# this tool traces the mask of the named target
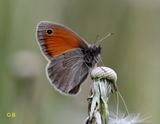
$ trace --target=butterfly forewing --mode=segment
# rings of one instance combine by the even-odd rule
[[[52,22],[46,21],[41,21],[37,26],[37,38],[40,48],[42,52],[45,56],[47,59],[51,60],[52,58],[53,57],[62,53],[68,50],[70,50],[76,48],[86,48],[88,47],[88,43],[85,41],[83,39],[70,29],[63,25]]]

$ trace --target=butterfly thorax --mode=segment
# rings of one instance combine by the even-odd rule
[[[92,45],[88,47],[90,48],[88,49],[86,49],[83,51],[85,56],[84,57],[85,62],[87,66],[92,68],[93,67],[100,61],[100,57],[101,51],[102,48],[100,46]]]

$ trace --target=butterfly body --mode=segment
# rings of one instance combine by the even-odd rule
[[[89,44],[77,34],[67,27],[63,25],[57,23],[46,21],[41,21],[37,26],[37,28],[36,35],[39,46],[43,54],[49,62],[46,68],[46,73],[49,80],[52,85],[58,90],[62,93],[67,94],[71,94],[73,95],[78,93],[80,89],[81,84],[85,81],[91,69],[93,69],[100,60],[101,48],[100,46],[92,45]]]

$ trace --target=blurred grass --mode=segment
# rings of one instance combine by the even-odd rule
[[[85,83],[82,88],[82,92],[75,97],[68,97],[60,95],[47,81],[44,70],[47,63],[39,50],[35,37],[35,29],[38,22],[44,20],[48,20],[58,22],[64,24],[72,29],[85,39],[90,43],[94,43],[96,36],[99,35],[98,40],[111,32],[115,32],[115,34],[104,41],[100,43],[103,48],[102,58],[106,66],[113,68],[118,73],[118,86],[131,112],[137,112],[141,109],[146,113],[152,116],[150,123],[160,123],[159,115],[160,111],[159,103],[160,99],[159,95],[160,79],[160,34],[160,1],[156,0],[150,1],[151,0],[132,1],[122,0],[118,1],[114,0],[98,1],[84,1],[59,0],[33,1],[29,0],[15,1],[17,0],[7,1],[1,0],[0,3],[0,44],[0,55],[1,59],[0,64],[0,122],[7,124],[15,124],[28,123],[33,124],[68,123],[76,123],[81,124],[87,116],[87,103],[86,99],[88,95],[90,83]],[[17,117],[13,118],[8,118],[6,115],[7,112],[15,112]]]

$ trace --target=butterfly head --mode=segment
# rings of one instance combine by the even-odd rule
[[[92,45],[91,45],[88,47],[90,48],[83,51],[84,53],[84,59],[87,66],[91,68],[95,66],[100,60],[100,56],[101,52],[102,49],[100,45],[98,46],[94,44]]]

